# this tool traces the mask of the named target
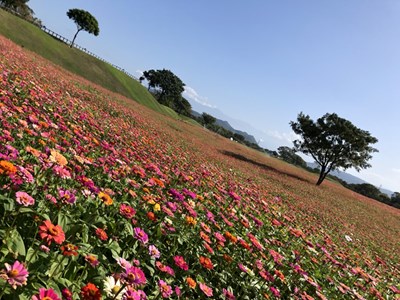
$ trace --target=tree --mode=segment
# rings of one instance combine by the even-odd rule
[[[98,22],[94,16],[93,16],[88,12],[84,10],[80,9],[71,9],[67,12],[67,16],[74,21],[77,26],[77,31],[72,40],[70,47],[73,47],[74,42],[79,32],[83,30],[87,32],[96,36],[98,36],[100,31],[99,27]]]
[[[33,15],[34,13],[32,9],[27,5],[28,0],[0,0],[0,3],[5,7],[9,9],[11,9],[23,16],[24,18],[29,19],[33,19]]]
[[[290,121],[291,127],[296,134],[300,135],[302,139],[293,142],[296,151],[300,151],[307,155],[311,155],[317,163],[321,166],[319,179],[316,184],[320,185],[323,181],[328,173],[337,168],[347,169],[353,167],[358,171],[372,166],[366,162],[372,158],[371,154],[379,151],[370,145],[378,141],[375,137],[371,136],[369,132],[360,129],[355,126],[349,121],[340,117],[336,114],[326,114],[320,118],[315,122],[307,115],[300,113],[297,118],[297,122]]]
[[[207,125],[211,125],[216,122],[216,118],[211,115],[204,112],[203,112],[201,116],[203,123],[203,124],[207,126]]]
[[[179,77],[169,70],[164,69],[160,70],[152,70],[154,69],[143,72],[144,77],[148,82],[148,90],[152,89],[155,93],[160,103],[167,106],[173,106],[173,102],[180,102],[181,100],[185,85]]]
[[[297,155],[295,150],[292,148],[285,146],[281,146],[276,150],[278,150],[279,156],[281,159],[291,164],[292,164],[305,168],[307,165],[305,161],[298,155]]]

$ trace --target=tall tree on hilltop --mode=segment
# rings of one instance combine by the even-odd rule
[[[148,90],[152,89],[156,92],[157,99],[161,104],[172,107],[174,103],[182,102],[182,94],[184,90],[185,85],[179,77],[169,70],[164,69],[160,70],[152,70],[147,71],[143,72],[143,75],[148,82]]]
[[[296,134],[300,135],[302,139],[293,141],[296,150],[312,156],[317,163],[321,166],[319,179],[316,184],[320,185],[323,181],[328,173],[337,168],[347,169],[353,167],[358,171],[372,166],[366,162],[372,158],[371,154],[379,151],[369,145],[376,144],[378,140],[367,131],[362,130],[353,125],[350,121],[339,117],[337,114],[326,114],[314,122],[308,115],[300,113],[297,118],[297,122],[290,121],[291,127]]]
[[[87,32],[96,36],[100,35],[99,34],[99,27],[98,22],[94,16],[93,16],[88,12],[84,10],[80,9],[71,9],[67,12],[67,16],[74,21],[77,27],[77,31],[72,40],[70,47],[73,47],[74,42],[79,32],[83,30]]]

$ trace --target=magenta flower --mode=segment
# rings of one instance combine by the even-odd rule
[[[161,280],[159,280],[158,285],[163,298],[168,298],[172,295],[173,291],[171,286],[166,283],[165,281]]]
[[[140,241],[144,244],[146,244],[148,241],[148,236],[141,228],[137,227],[135,227],[134,230],[134,237]]]
[[[187,264],[182,256],[174,256],[174,258],[173,258],[176,265],[182,269],[186,271],[190,268],[189,267],[188,264]]]
[[[12,266],[7,263],[3,264],[5,265],[5,269],[1,270],[0,274],[0,278],[4,279],[5,280],[15,289],[19,286],[26,285],[27,281],[27,277],[29,276],[29,273],[22,263],[18,262],[20,261],[15,261],[13,265]]]
[[[16,199],[17,203],[18,203],[24,206],[29,206],[34,205],[35,201],[30,195],[25,192],[20,191],[16,193]]]
[[[74,204],[76,201],[76,197],[75,195],[76,191],[67,190],[61,189],[59,189],[58,192],[60,198],[63,203],[70,204]]]
[[[236,298],[233,293],[228,290],[224,288],[223,289],[223,293],[225,297],[226,300],[236,300]]]
[[[149,255],[153,258],[159,258],[161,254],[160,255],[160,251],[153,245],[150,245],[149,248]]]
[[[128,289],[122,296],[122,300],[146,300],[147,298],[147,297],[144,291],[140,290]]]
[[[124,273],[121,274],[122,277],[126,283],[131,284],[135,286],[138,286],[146,283],[146,278],[144,273],[140,268],[133,266],[128,268],[127,268]]]
[[[54,290],[50,288],[51,289],[40,288],[39,290],[39,294],[32,296],[32,300],[61,300]]]

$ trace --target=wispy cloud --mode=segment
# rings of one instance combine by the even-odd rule
[[[292,132],[280,132],[276,130],[269,130],[264,132],[266,133],[266,134],[272,137],[281,141],[285,141],[286,142],[291,143],[296,139],[299,137],[294,133]]]
[[[211,108],[215,108],[217,107],[209,103],[209,101],[207,97],[200,96],[194,89],[188,86],[185,86],[185,91],[183,92],[183,96],[188,99],[191,100],[192,100],[204,106],[206,106]]]
[[[142,76],[144,71],[137,69],[139,70],[134,71],[140,76],[138,77]]]
[[[400,168],[392,168],[392,171],[396,173],[400,173]]]

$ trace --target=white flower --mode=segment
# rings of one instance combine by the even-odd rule
[[[345,237],[345,238],[348,242],[352,242],[353,241],[351,237],[348,235],[343,236]]]
[[[117,282],[113,276],[109,276],[105,278],[104,283],[104,291],[107,295],[109,297],[113,299],[121,300],[122,299],[122,295],[125,293],[126,289],[125,287],[121,292],[122,285],[120,281],[118,279]]]

